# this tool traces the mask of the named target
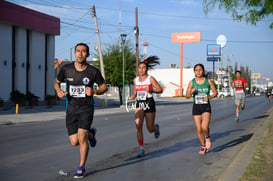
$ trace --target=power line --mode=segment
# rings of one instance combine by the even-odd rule
[[[165,17],[178,18],[191,19],[195,19],[212,20],[229,21],[233,21],[237,19],[231,18],[214,18],[203,16],[190,16],[180,15],[164,14],[159,13],[143,12],[143,11],[139,13],[142,15],[156,16]],[[98,9],[102,9],[110,11],[114,11],[116,12],[120,10],[110,8],[98,7],[96,8]],[[124,10],[121,12],[130,13],[131,15],[132,11]],[[259,20],[262,21],[273,21],[273,20],[267,19],[263,20]]]
[[[66,9],[79,9],[77,10],[85,9],[89,9],[85,7],[84,8],[82,7],[77,7],[73,6],[72,8],[71,4],[68,4],[66,7],[65,4],[60,5],[52,3],[55,2],[59,2],[57,1],[51,1],[50,3],[46,1],[42,0],[41,0],[37,2],[38,1],[26,0],[19,1],[17,0],[11,0],[8,2],[16,3],[22,6],[28,7],[27,4],[28,3],[30,3],[36,5],[50,6],[52,7]]]
[[[234,43],[273,43],[273,40],[230,40],[227,42]],[[168,35],[151,34],[149,34],[141,33],[141,35],[154,37],[161,38],[166,38],[170,39],[170,35],[166,36]],[[203,42],[215,42],[215,38],[214,40],[205,39],[200,40]]]

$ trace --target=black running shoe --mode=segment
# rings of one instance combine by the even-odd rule
[[[91,147],[95,147],[97,142],[95,137],[96,133],[96,128],[91,128],[89,131],[89,139],[88,137],[90,144]]]
[[[157,140],[158,139],[160,135],[159,125],[157,124],[155,124],[155,127],[154,136]]]

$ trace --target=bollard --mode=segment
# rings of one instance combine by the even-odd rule
[[[18,114],[19,110],[19,104],[16,104],[16,114]]]

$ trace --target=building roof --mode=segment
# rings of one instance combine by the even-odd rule
[[[50,34],[56,35],[60,35],[60,19],[40,12],[14,4],[9,2],[0,0],[0,21],[8,23],[13,25],[22,26],[26,28],[37,30],[43,32]]]

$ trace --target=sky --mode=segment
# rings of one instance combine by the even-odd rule
[[[207,61],[207,44],[216,44],[216,40],[219,35],[224,35],[228,41],[223,49],[223,66],[232,65],[234,69],[235,62],[244,67],[248,66],[252,73],[261,73],[262,77],[268,78],[273,82],[273,30],[270,30],[269,25],[273,20],[273,16],[268,17],[255,25],[250,25],[243,21],[240,22],[232,20],[232,16],[223,9],[211,9],[208,15],[204,14],[202,0],[53,0],[8,0],[11,2],[60,18],[61,22],[61,34],[55,38],[55,57],[61,60],[70,60],[70,52],[77,43],[84,42],[90,45],[91,55],[88,59],[93,59],[96,53],[97,39],[94,20],[90,8],[95,5],[102,47],[103,50],[119,41],[121,34],[127,34],[126,40],[135,45],[135,35],[133,30],[135,26],[135,9],[138,8],[139,44],[140,53],[143,54],[144,48],[141,43],[148,40],[147,55],[157,55],[160,59],[160,65],[156,68],[168,68],[171,64],[175,64],[180,68],[180,47],[179,43],[172,43],[171,38],[171,33],[194,32],[201,32],[201,42],[183,44],[183,66],[193,66],[198,63],[202,63],[208,71],[213,71],[213,63]],[[216,62],[215,66],[217,70],[218,65]],[[72,53],[72,61],[75,57]],[[226,62],[229,57],[230,61]]]

